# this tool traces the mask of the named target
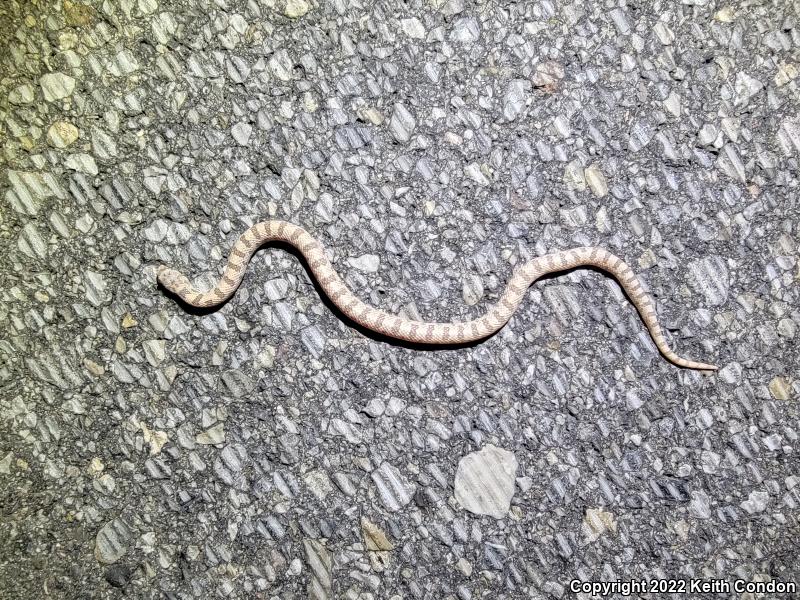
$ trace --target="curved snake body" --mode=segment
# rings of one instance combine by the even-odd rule
[[[318,282],[333,303],[348,317],[365,328],[396,339],[425,344],[462,344],[486,338],[503,327],[515,312],[529,286],[543,275],[583,266],[594,266],[613,275],[622,286],[637,309],[658,349],[671,362],[682,367],[701,370],[716,370],[717,366],[680,358],[668,345],[658,322],[653,302],[630,267],[620,259],[604,249],[596,247],[580,247],[535,258],[517,267],[498,302],[481,317],[465,322],[425,322],[406,319],[367,305],[354,295],[341,279],[326,256],[323,246],[301,227],[284,221],[272,220],[255,224],[242,234],[231,250],[226,268],[216,287],[206,292],[197,291],[183,274],[164,266],[158,268],[158,281],[168,290],[190,305],[197,307],[214,307],[231,297],[241,283],[249,261],[254,252],[266,242],[277,241],[288,243],[301,252]]]

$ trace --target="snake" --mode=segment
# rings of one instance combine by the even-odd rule
[[[579,247],[538,256],[517,266],[497,303],[480,317],[464,322],[431,322],[408,319],[373,307],[360,300],[343,281],[326,255],[324,246],[302,227],[283,220],[268,220],[254,224],[242,233],[231,249],[226,266],[215,288],[200,292],[181,272],[163,265],[157,267],[157,282],[188,305],[198,308],[213,308],[229,300],[240,286],[251,257],[266,242],[282,242],[290,245],[300,252],[324,293],[344,315],[364,328],[393,339],[425,345],[461,345],[486,339],[501,329],[516,312],[528,288],[543,275],[571,270],[578,267],[595,267],[611,275],[618,281],[637,310],[657,348],[668,361],[680,367],[703,371],[716,371],[718,366],[681,358],[669,347],[657,317],[654,302],[628,264],[601,247]]]

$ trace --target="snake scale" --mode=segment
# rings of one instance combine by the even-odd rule
[[[498,302],[481,317],[465,322],[425,322],[406,319],[369,306],[356,297],[339,276],[326,256],[323,246],[303,228],[285,221],[271,220],[255,224],[242,234],[231,250],[226,268],[216,287],[206,292],[197,291],[183,274],[163,265],[158,268],[157,277],[162,286],[188,304],[199,308],[216,306],[231,297],[241,283],[250,258],[263,243],[274,241],[288,243],[302,253],[319,284],[333,303],[348,317],[365,328],[392,338],[423,344],[462,344],[486,338],[504,326],[518,308],[528,287],[541,276],[582,266],[593,266],[613,275],[622,286],[637,309],[658,349],[666,359],[681,367],[706,371],[716,370],[717,366],[680,358],[668,345],[658,322],[654,304],[629,266],[619,258],[599,247],[581,247],[552,253],[532,259],[517,267]]]

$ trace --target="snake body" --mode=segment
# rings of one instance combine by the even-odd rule
[[[465,322],[429,322],[410,320],[367,305],[354,295],[336,272],[326,256],[323,245],[301,227],[285,221],[270,220],[255,224],[241,235],[231,250],[226,268],[215,288],[205,292],[197,291],[183,274],[165,266],[159,266],[157,277],[162,286],[188,304],[199,308],[216,306],[230,298],[241,283],[251,256],[264,243],[274,241],[288,243],[302,253],[319,284],[330,299],[346,316],[367,329],[396,339],[425,344],[462,344],[486,338],[504,326],[518,308],[528,287],[541,276],[582,266],[594,266],[613,275],[622,286],[637,309],[659,351],[675,365],[691,369],[716,370],[716,366],[681,358],[669,347],[658,322],[654,304],[629,266],[619,258],[600,247],[581,247],[552,253],[532,259],[517,267],[498,302],[481,317]]]

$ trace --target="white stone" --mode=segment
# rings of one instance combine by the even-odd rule
[[[97,157],[102,160],[109,160],[117,156],[118,152],[116,142],[113,137],[101,129],[97,128],[93,128],[91,136],[92,140],[92,150]]]
[[[469,275],[464,278],[462,289],[462,297],[465,303],[470,306],[473,306],[479,302],[483,297],[485,292],[482,280],[478,275]]]
[[[236,142],[241,146],[245,146],[248,144],[252,131],[252,127],[249,123],[235,123],[231,129],[231,133]]]
[[[192,230],[182,223],[160,219],[154,220],[151,226],[144,230],[145,236],[149,241],[159,242],[163,241],[168,244],[173,245],[182,245],[189,241],[193,234]]]
[[[680,96],[675,91],[671,91],[667,98],[663,102],[664,108],[671,114],[675,117],[679,117],[681,113],[681,100]]]
[[[789,153],[793,152],[800,155],[800,116],[792,118],[787,118],[782,123],[778,133],[778,139],[786,152]]]
[[[333,580],[332,575],[334,560],[330,553],[325,547],[322,541],[310,539],[304,539],[303,544],[305,552],[306,562],[310,572],[308,584],[306,590],[306,596],[311,600],[320,600],[332,597]]]
[[[374,398],[361,410],[372,418],[376,418],[382,415],[385,411],[385,403],[379,398]]]
[[[584,170],[579,160],[575,160],[569,163],[568,163],[565,169],[563,180],[566,186],[570,189],[578,191],[582,191],[586,189],[586,182]]]
[[[151,28],[156,41],[161,44],[167,44],[175,33],[177,29],[177,24],[172,14],[168,12],[164,12],[154,15],[151,21]]]
[[[405,478],[396,467],[387,462],[383,462],[380,466],[372,472],[372,479],[375,484],[380,498],[385,507],[391,511],[397,511],[408,504],[412,500],[413,496],[416,491],[416,486]]]
[[[304,0],[287,0],[284,14],[290,18],[298,18],[303,16],[309,12],[310,8],[309,4]]]
[[[150,364],[155,367],[159,366],[164,361],[166,354],[166,341],[164,340],[151,339],[143,341],[142,344],[145,355],[145,357]]]
[[[727,6],[718,11],[714,14],[713,18],[719,22],[725,23],[729,23],[734,21],[736,16],[734,6]]]
[[[403,104],[396,103],[389,123],[389,128],[390,132],[397,141],[405,143],[409,141],[416,127],[416,120],[414,117]]]
[[[132,74],[139,69],[139,65],[133,53],[127,49],[123,49],[115,55],[114,59],[108,63],[108,71],[115,76],[120,77]]]
[[[724,145],[715,164],[722,171],[731,178],[736,179],[745,184],[747,178],[744,164],[739,156],[735,144],[729,143]]]
[[[286,50],[281,49],[275,52],[268,62],[270,70],[276,78],[282,81],[290,81],[292,77],[292,67],[291,60]]]
[[[582,526],[582,531],[587,542],[594,542],[603,534],[607,531],[616,531],[616,522],[613,514],[600,508],[591,508],[586,510]]]
[[[11,464],[13,457],[13,453],[9,451],[1,461],[0,459],[0,474],[10,474],[10,470]]]
[[[466,166],[464,170],[465,175],[477,183],[482,186],[487,186],[491,183],[483,172],[480,165],[477,163],[472,163]]]
[[[68,75],[59,72],[43,75],[40,79],[40,84],[46,101],[53,101],[69,97],[73,93],[76,86],[76,80]]]
[[[477,41],[480,36],[480,27],[478,21],[473,17],[462,17],[455,21],[454,26],[450,33],[450,40],[469,45]]]
[[[359,257],[351,258],[348,261],[351,267],[363,272],[373,273],[378,271],[380,266],[380,259],[378,255],[372,254],[366,254]]]
[[[316,498],[321,501],[324,501],[327,496],[333,491],[333,486],[327,474],[322,470],[315,470],[307,473],[303,476],[304,481]]]
[[[673,31],[663,22],[659,21],[654,27],[654,31],[660,42],[664,45],[671,45],[675,39],[675,35]]]
[[[94,271],[86,271],[84,281],[85,294],[90,303],[96,306],[100,306],[111,300],[111,296],[107,282],[102,274]]]
[[[421,39],[425,37],[426,33],[425,27],[419,19],[415,17],[411,18],[403,19],[400,21],[401,27],[405,34],[412,38]]]
[[[701,519],[709,519],[711,515],[710,500],[707,494],[699,489],[691,493],[692,499],[689,504],[689,512],[695,517]]]
[[[143,426],[142,426],[144,441],[150,445],[150,455],[154,456],[159,454],[161,450],[168,440],[167,432],[161,431],[151,431]]]
[[[705,296],[707,302],[712,306],[721,306],[727,301],[730,287],[730,276],[726,262],[721,256],[710,255],[704,258],[696,260],[689,264],[690,283],[695,290]]]
[[[503,113],[505,118],[510,121],[515,120],[521,114],[525,107],[527,102],[527,97],[525,89],[525,81],[517,79],[511,81],[507,86],[503,101]]]
[[[150,14],[154,12],[158,8],[158,4],[157,0],[138,0],[138,5],[139,9],[142,14]]]
[[[29,222],[23,228],[18,239],[17,245],[20,250],[29,257],[42,259],[46,257],[47,253],[48,245],[33,221]]]
[[[737,74],[734,86],[735,95],[734,102],[735,106],[740,107],[747,105],[751,98],[757,94],[763,88],[763,84],[758,80],[743,72]]]
[[[593,194],[597,197],[602,197],[606,196],[608,192],[608,188],[605,176],[600,169],[598,165],[593,164],[585,169],[584,174],[585,180]]]
[[[753,514],[763,512],[766,508],[769,502],[769,495],[767,492],[759,491],[754,491],[749,494],[748,500],[742,502],[740,505],[744,510],[750,514]]]
[[[456,563],[456,568],[463,574],[467,577],[470,577],[473,571],[473,567],[471,563],[464,558],[460,558]]]
[[[100,529],[96,535],[95,554],[96,559],[101,563],[110,564],[116,562],[126,553],[133,534],[126,522],[119,518],[109,522]]]
[[[76,153],[68,156],[64,161],[64,165],[68,168],[73,170],[91,175],[97,175],[99,171],[95,161],[91,155],[84,153]]]
[[[256,356],[256,364],[263,368],[271,368],[274,364],[275,357],[277,352],[275,347],[270,345],[266,345],[262,351]]]
[[[196,436],[196,443],[204,445],[215,445],[224,442],[225,438],[224,423],[218,423],[204,432],[201,433]]]
[[[459,504],[467,510],[475,514],[488,515],[498,519],[504,518],[508,512],[515,489],[515,481],[518,463],[514,453],[490,444],[479,451],[468,454],[460,460],[455,479],[455,497]]]
[[[718,130],[713,124],[709,123],[705,123],[701,128],[698,134],[698,140],[701,144],[705,146],[709,146],[713,144],[717,138],[719,134]]]
[[[791,63],[779,64],[774,80],[777,87],[781,87],[785,85],[796,78],[797,78],[799,72],[797,66]]]
[[[10,92],[8,99],[10,103],[19,105],[20,104],[27,104],[33,102],[35,96],[35,92],[33,86],[27,83],[17,87]]]

